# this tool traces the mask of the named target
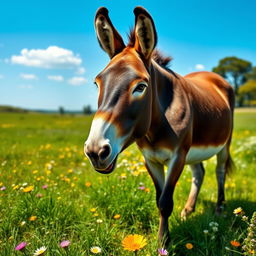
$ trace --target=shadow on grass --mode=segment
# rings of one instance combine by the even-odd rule
[[[235,255],[239,255],[226,250],[225,247],[231,247],[230,242],[232,240],[238,240],[242,242],[245,235],[247,226],[241,219],[240,217],[235,216],[233,212],[235,208],[242,207],[246,216],[251,217],[254,211],[256,211],[256,202],[243,199],[233,199],[227,201],[222,215],[220,216],[215,215],[215,202],[205,200],[200,202],[203,206],[203,212],[195,211],[186,221],[182,221],[179,216],[175,215],[171,218],[170,232],[171,238],[171,243],[169,247],[169,255],[188,256],[188,255],[195,256],[214,256]],[[217,222],[218,224],[217,228],[218,230],[214,232],[212,226],[208,224],[212,222]],[[186,248],[186,243],[190,243],[194,246],[190,250]],[[238,251],[242,249],[241,248],[237,248]]]

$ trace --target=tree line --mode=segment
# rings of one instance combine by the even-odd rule
[[[236,97],[236,106],[256,106],[256,66],[253,67],[252,63],[249,61],[235,57],[225,57],[219,61],[218,65],[212,69],[212,71],[219,74],[223,77],[233,86]]]

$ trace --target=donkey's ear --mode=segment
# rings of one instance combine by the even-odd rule
[[[148,12],[142,7],[137,7],[134,9],[135,19],[135,49],[139,52],[144,56],[146,60],[149,60],[152,53],[156,45],[157,41],[157,35],[154,23],[152,18]]]
[[[98,40],[100,45],[104,51],[108,54],[110,58],[112,58],[118,53],[122,51],[125,47],[125,45],[122,38],[113,25],[108,15],[108,10],[104,7],[102,7],[97,10],[95,18],[95,28]]]

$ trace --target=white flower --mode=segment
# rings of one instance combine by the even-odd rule
[[[206,236],[209,232],[209,230],[203,230],[203,232]]]
[[[218,227],[217,226],[213,226],[215,227],[212,227],[213,232],[217,232],[218,231]]]
[[[101,219],[97,219],[96,222],[100,224],[101,223],[104,221]]]
[[[101,251],[102,251],[100,247],[96,246],[92,247],[91,246],[90,251],[95,254],[101,253]]]
[[[42,247],[36,250],[37,251],[33,254],[34,256],[43,255],[47,249],[45,246]]]

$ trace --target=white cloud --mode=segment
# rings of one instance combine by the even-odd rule
[[[33,85],[27,84],[26,84],[19,85],[19,88],[24,89],[32,89],[33,87]]]
[[[22,73],[21,75],[20,73],[20,77],[23,79],[28,80],[37,80],[38,78],[36,75],[32,74],[26,74]]]
[[[68,83],[74,86],[79,86],[84,84],[88,81],[83,77],[72,77],[72,78],[68,80]]]
[[[61,68],[74,68],[79,67],[79,66],[82,62],[82,60],[79,55],[74,55],[74,53],[70,50],[58,47],[59,46],[50,46],[46,49],[33,49],[29,50],[25,48],[26,49],[22,49],[20,55],[16,56],[16,55],[12,56],[10,60],[12,64],[17,64],[34,67],[44,68],[48,69]]]
[[[84,67],[79,67],[76,72],[76,74],[80,75],[84,74],[86,70],[85,69]]]
[[[48,76],[48,79],[51,80],[59,82],[65,81],[64,80],[63,76],[59,75],[55,75],[51,76]]]
[[[3,79],[4,77],[1,73],[0,75],[0,79]]]
[[[195,67],[196,70],[204,70],[205,68],[206,67],[202,64],[196,64]]]

